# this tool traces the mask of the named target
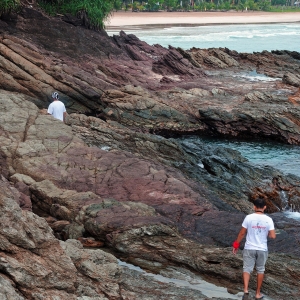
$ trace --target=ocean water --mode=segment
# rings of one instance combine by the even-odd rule
[[[281,50],[300,51],[300,23],[283,23],[279,24],[245,24],[223,25],[199,26],[188,27],[186,26],[179,26],[160,28],[151,28],[147,29],[142,27],[137,29],[125,30],[127,34],[131,33],[136,35],[137,37],[151,45],[155,44],[159,44],[165,47],[171,46],[178,47],[185,49],[189,49],[193,47],[200,48],[226,47],[239,52],[260,52],[264,50]],[[119,31],[113,30],[107,30],[109,35],[118,34]]]
[[[279,170],[285,174],[291,174],[300,177],[300,146],[294,145],[289,145],[268,141],[243,141],[227,139],[221,139],[206,137],[190,136],[180,138],[186,143],[190,143],[194,145],[199,141],[203,142],[207,145],[222,146],[239,151],[241,155],[248,159],[249,162],[261,167],[266,166],[271,166]],[[300,222],[300,211],[295,211],[289,207],[286,207],[285,216],[289,218],[292,218]],[[285,191],[282,191],[281,198],[282,202],[287,204],[288,197]],[[203,165],[199,164],[199,166],[203,168]]]
[[[222,146],[233,149],[238,151],[250,162],[258,166],[271,166],[281,171],[285,174],[291,174],[296,175],[300,177],[300,146],[294,145],[289,145],[267,141],[244,141],[225,139],[220,139],[204,137],[190,136],[181,139],[189,143],[193,143],[197,140],[203,141],[208,145]]]

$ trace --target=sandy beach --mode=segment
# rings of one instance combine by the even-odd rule
[[[288,13],[253,12],[247,11],[241,12],[232,11],[228,12],[114,12],[110,19],[106,23],[106,29],[123,29],[135,27],[155,27],[177,25],[200,25],[223,24],[244,24],[267,23],[275,23],[300,22],[300,12]]]

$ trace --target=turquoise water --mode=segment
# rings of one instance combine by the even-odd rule
[[[126,30],[127,34],[132,33],[144,41],[151,45],[155,44],[159,44],[165,47],[171,46],[178,47],[185,49],[189,49],[193,47],[201,48],[224,47],[241,52],[259,52],[265,50],[281,50],[300,51],[300,23],[284,23],[280,24],[250,24],[220,25],[205,26],[185,27],[173,27],[144,29]],[[112,31],[108,30],[108,35],[118,34],[118,31]]]
[[[206,137],[189,136],[180,139],[186,143],[197,144],[197,141],[204,142],[206,145],[221,146],[239,151],[248,161],[261,167],[264,166],[271,166],[281,171],[285,174],[292,174],[300,177],[300,146],[283,144],[271,142],[255,141],[243,141],[223,139],[219,139]],[[285,216],[300,221],[300,212],[292,212],[289,207],[288,210],[284,212]],[[284,195],[280,195],[282,200],[287,197],[283,190]]]
[[[270,142],[248,141],[242,141],[222,139],[204,138],[194,136],[192,137],[183,138],[190,143],[193,143],[193,141],[198,140],[204,141],[208,145],[213,145],[222,146],[236,150],[237,150],[246,158],[251,162],[259,166],[263,166],[268,165],[273,167],[281,171],[286,174],[292,174],[300,176],[300,147],[295,145],[287,145],[278,143]]]

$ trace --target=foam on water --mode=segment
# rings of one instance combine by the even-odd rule
[[[298,212],[284,212],[284,214],[286,217],[294,219],[300,221],[300,213]]]
[[[257,73],[256,70],[253,70],[253,71],[243,74],[245,73],[233,75],[233,77],[242,78],[247,79],[245,80],[256,82],[261,81],[265,81],[269,82],[278,80],[282,80],[279,78],[275,78],[267,76],[266,75]]]
[[[111,149],[109,146],[105,146],[101,147],[101,150],[108,151]]]
[[[300,31],[300,24],[296,23],[292,24],[283,23],[281,24],[248,24],[201,26],[187,27],[179,26],[167,28],[158,28],[131,30],[126,30],[127,34],[132,33],[149,44],[159,44],[165,47],[171,45],[175,47],[180,47],[184,49],[189,49],[193,47],[200,48],[213,48],[224,47],[241,52],[248,52],[268,50],[281,50],[300,51],[299,43]],[[118,34],[117,30],[112,31],[108,30],[109,35]]]

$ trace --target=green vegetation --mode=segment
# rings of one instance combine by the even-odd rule
[[[300,12],[300,7],[294,7],[282,5],[283,6],[271,6],[270,11],[273,12]]]
[[[86,27],[90,28],[99,29],[104,28],[104,22],[109,16],[114,9],[122,9],[123,0],[34,0],[39,5],[44,9],[44,11],[50,15],[63,14],[67,13],[82,19]],[[21,6],[21,0],[0,0],[0,18],[12,12],[16,12]]]
[[[20,6],[20,1],[18,0],[0,0],[0,18],[8,14],[13,11],[17,11]]]
[[[143,0],[122,0],[122,9],[126,10],[141,11],[156,11],[160,10],[173,11],[202,11],[221,10],[219,11],[236,10],[241,11],[248,10],[257,11],[261,10],[266,11],[300,11],[299,7],[291,6],[291,0],[147,0],[149,1]],[[286,6],[288,2],[290,6]]]
[[[104,22],[109,16],[113,9],[121,9],[122,2],[118,0],[36,0],[40,5],[48,14],[53,15],[58,14],[56,13],[64,14],[68,13],[79,18],[83,20],[86,27],[95,29],[99,29],[104,28]]]

